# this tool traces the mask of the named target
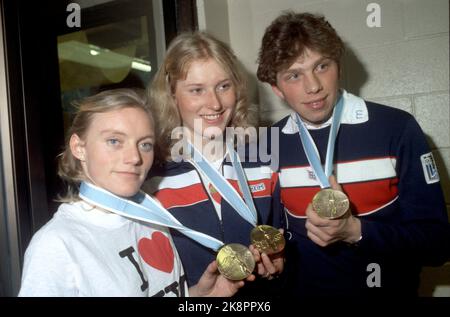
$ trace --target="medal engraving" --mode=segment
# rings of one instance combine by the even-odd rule
[[[314,197],[312,202],[313,208],[317,213],[320,217],[328,219],[334,219],[338,218],[342,216],[346,213],[349,208],[349,201],[347,196],[343,192],[331,189],[321,189]]]
[[[285,240],[283,234],[275,228],[271,226],[265,225],[259,225],[254,228],[251,232],[251,243],[257,248],[259,252],[263,252],[268,255],[277,253],[283,250],[285,246]]]
[[[243,245],[234,243],[232,244],[228,244],[222,247],[219,251],[216,258],[219,272],[227,278],[231,280],[241,280],[247,278],[253,271],[255,266],[255,262],[252,254],[248,248]]]

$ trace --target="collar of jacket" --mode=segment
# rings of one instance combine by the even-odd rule
[[[367,107],[365,101],[361,98],[342,90],[342,96],[344,99],[344,107],[342,115],[341,124],[360,124],[368,121],[369,117]],[[295,112],[292,112],[282,130],[283,134],[293,134],[298,133],[298,127],[295,120]],[[327,124],[322,127],[328,126]]]

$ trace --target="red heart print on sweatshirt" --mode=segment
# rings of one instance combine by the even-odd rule
[[[159,231],[155,231],[150,238],[143,238],[139,240],[138,245],[139,254],[144,260],[147,264],[161,271],[168,273],[172,272],[174,264],[174,253],[170,241],[163,233]]]

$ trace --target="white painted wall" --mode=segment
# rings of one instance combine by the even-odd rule
[[[382,103],[408,111],[415,116],[427,136],[438,164],[448,209],[450,212],[450,122],[449,89],[449,0],[443,0],[283,0],[198,0],[204,4],[204,17],[200,24],[203,28],[229,43],[249,73],[251,80],[251,90],[254,102],[259,105],[262,122],[274,122],[285,116],[290,111],[281,101],[276,98],[267,84],[258,83],[255,75],[257,67],[256,63],[258,51],[265,28],[284,10],[305,11],[324,14],[346,43],[348,50],[343,63],[343,84],[346,89],[366,99]],[[381,9],[381,27],[369,28],[365,22],[369,14],[366,10],[369,3],[377,3]]]

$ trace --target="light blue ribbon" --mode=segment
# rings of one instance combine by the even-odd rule
[[[247,206],[235,189],[216,169],[212,167],[205,157],[189,142],[187,142],[188,151],[191,153],[192,161],[195,167],[205,175],[221,195],[235,210],[241,217],[254,226],[257,224],[257,214],[250,193],[250,198],[245,198],[247,203],[251,201],[251,207]],[[238,171],[238,183],[242,181],[239,178],[244,179],[240,186],[244,196],[249,194],[245,193],[244,192],[245,187],[249,191],[247,183],[245,181],[245,176],[241,174],[240,176]],[[232,159],[233,166],[235,166],[233,162],[237,161],[236,159]],[[237,156],[233,148],[232,151]],[[239,167],[242,171],[242,166]],[[230,155],[234,156],[231,152]]]
[[[82,182],[79,191],[79,197],[90,204],[95,205],[106,210],[122,216],[143,221],[149,223],[171,228],[178,230],[183,234],[196,241],[204,246],[217,251],[224,243],[208,235],[191,229],[183,225],[173,216],[150,196],[142,192],[138,193],[130,199],[123,198],[87,182]]]
[[[333,160],[336,137],[340,127],[342,111],[344,104],[342,94],[333,110],[333,117],[328,140],[325,164],[325,172],[320,161],[320,156],[316,146],[308,130],[298,114],[296,112],[296,122],[299,130],[299,134],[303,148],[311,167],[313,168],[314,172],[318,179],[321,188],[327,188],[331,187],[328,178],[332,173],[333,165]]]
[[[257,212],[250,189],[248,185],[247,179],[239,157],[239,156],[230,142],[226,142],[227,148],[231,159],[232,165],[236,173],[238,181],[239,187],[243,195],[246,205],[249,209],[252,214],[255,221],[255,226],[257,222]]]

